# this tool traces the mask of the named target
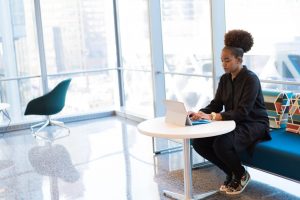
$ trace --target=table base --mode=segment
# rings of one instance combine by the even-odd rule
[[[216,194],[218,191],[219,190],[215,190],[200,194],[196,195],[192,195],[194,196],[191,198],[186,198],[185,195],[177,193],[171,192],[172,191],[163,190],[163,194],[167,197],[168,197],[179,200],[198,200],[203,199],[209,196]]]

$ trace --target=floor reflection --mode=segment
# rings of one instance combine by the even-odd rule
[[[0,200],[56,200],[60,199],[69,200],[160,200],[170,200],[163,196],[162,190],[167,190],[183,193],[183,163],[181,151],[168,154],[163,154],[153,157],[152,148],[152,138],[138,133],[136,127],[137,123],[117,117],[98,119],[67,124],[71,130],[70,136],[52,142],[36,139],[30,134],[30,130],[20,131],[4,135],[0,140]],[[207,191],[220,185],[223,179],[222,173],[213,167],[193,171],[193,186],[196,193]],[[270,199],[268,195],[275,199],[283,197],[293,200],[297,198],[274,188],[266,187],[262,190],[257,189],[262,185],[252,182],[245,194],[246,199],[241,196],[240,200],[250,200],[260,198]],[[229,199],[222,195],[216,199]],[[260,190],[260,194],[253,194]],[[203,179],[207,180],[204,184]]]
[[[80,175],[72,163],[70,155],[64,146],[59,144],[46,143],[45,146],[37,146],[30,149],[28,154],[28,158],[32,166],[38,174],[56,178],[60,178],[67,182],[74,182],[78,180]]]
[[[58,200],[59,198],[58,178],[62,179],[63,181],[72,183],[78,180],[80,176],[79,172],[76,169],[72,163],[70,155],[64,146],[59,144],[53,144],[50,142],[46,142],[44,146],[37,146],[30,149],[28,154],[28,158],[32,166],[36,172],[42,175],[49,177],[50,189],[51,200]]]
[[[0,198],[9,195],[9,193],[12,193],[13,191],[12,189],[15,181],[12,177],[14,176],[15,170],[15,165],[13,161],[11,160],[0,160]]]

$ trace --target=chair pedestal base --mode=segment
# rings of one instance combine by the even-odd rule
[[[49,119],[44,122],[39,123],[34,125],[30,127],[31,129],[32,134],[34,137],[38,137],[42,138],[46,140],[52,140],[49,138],[39,134],[39,132],[48,126],[58,126],[62,128],[67,129],[68,134],[63,136],[57,137],[54,139],[58,139],[66,137],[70,135],[70,129],[64,125],[64,123],[62,122]],[[34,131],[35,127],[36,129],[37,127],[41,127],[38,130]]]

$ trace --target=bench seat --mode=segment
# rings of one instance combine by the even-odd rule
[[[244,151],[241,155],[241,160],[244,165],[259,169],[265,171],[294,180],[300,181],[300,135],[292,133],[286,132],[285,129],[272,129],[271,134],[272,140],[259,143],[254,149],[252,157]]]

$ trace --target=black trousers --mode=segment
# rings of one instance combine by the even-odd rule
[[[234,131],[226,134],[218,136],[205,138],[197,138],[192,140],[193,147],[197,153],[217,166],[222,170],[229,176],[234,175],[235,179],[240,180],[243,174],[244,174],[245,170],[241,163],[240,159],[235,149],[234,144]]]

